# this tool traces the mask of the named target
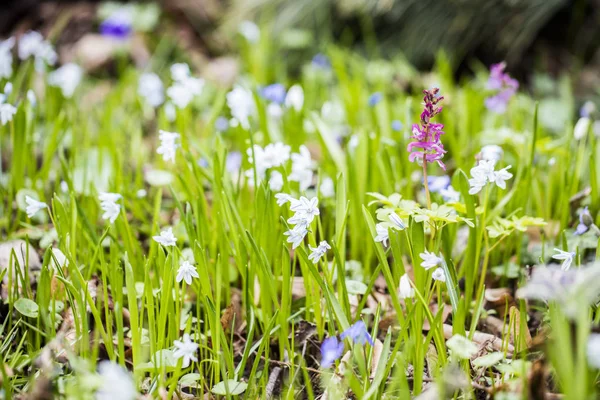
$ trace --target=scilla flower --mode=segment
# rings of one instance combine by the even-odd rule
[[[139,396],[133,380],[128,371],[116,363],[109,361],[101,361],[98,366],[98,372],[101,379],[101,383],[96,393],[95,400],[134,400]]]
[[[196,354],[199,346],[191,340],[190,335],[186,333],[183,337],[181,341],[177,340],[174,341],[175,348],[176,348],[173,354],[176,359],[183,359],[182,367],[186,368],[190,365],[190,361],[198,361]]]
[[[554,259],[562,261],[561,268],[564,271],[569,270],[570,267],[577,253],[573,252],[568,252],[554,247],[554,251],[558,253],[552,256],[553,260]]]
[[[321,346],[321,357],[322,355],[321,364],[321,368],[328,368],[338,359],[342,356],[344,348],[344,344],[342,341],[338,341],[337,337],[333,336],[325,339]]]
[[[313,222],[314,217],[320,214],[320,211],[318,207],[318,198],[314,197],[309,200],[309,199],[303,196],[296,203],[291,205],[290,210],[296,213],[294,217],[296,220],[301,219],[305,220],[309,223]]]
[[[445,170],[445,165],[441,160],[446,152],[440,140],[440,136],[444,134],[443,130],[444,126],[442,124],[430,122],[434,117],[442,111],[442,107],[437,104],[444,99],[438,95],[440,89],[434,88],[433,90],[424,90],[424,109],[421,115],[421,119],[420,124],[413,124],[412,131],[412,136],[413,142],[408,145],[407,149],[410,153],[409,160],[421,164],[429,162],[437,162],[440,167]]]
[[[133,13],[133,9],[130,7],[119,7],[106,18],[102,22],[100,25],[100,31],[103,36],[121,40],[129,37],[132,31]]]
[[[83,76],[83,69],[75,63],[68,63],[49,74],[48,79],[48,84],[51,86],[59,87],[66,98],[72,97]]]
[[[177,282],[185,281],[190,286],[192,282],[192,278],[199,278],[199,275],[195,266],[188,261],[184,259],[180,264],[179,268],[177,272],[176,279]]]
[[[235,86],[227,95],[227,104],[231,110],[231,114],[241,125],[245,129],[249,129],[249,117],[255,115],[255,104],[252,92],[240,86]]]
[[[180,145],[175,141],[181,136],[177,133],[160,130],[159,133],[160,146],[157,149],[157,153],[161,155],[164,161],[170,161],[174,163],[175,159],[176,150]]]
[[[57,55],[52,46],[48,41],[44,40],[43,36],[38,31],[29,31],[21,36],[19,40],[18,53],[20,59],[23,60],[33,56],[34,58],[35,69],[39,71],[43,70],[45,64],[50,65],[54,65],[57,60]]]
[[[589,365],[596,369],[600,369],[600,334],[596,333],[591,333],[588,339],[587,346],[587,357]]]
[[[379,103],[383,98],[383,96],[381,92],[376,92],[372,94],[371,94],[368,99],[368,105],[371,107],[373,107]]]
[[[6,125],[8,122],[12,121],[14,115],[16,114],[17,110],[13,105],[7,103],[4,103],[0,104],[0,121],[2,125]]]
[[[420,253],[420,256],[423,261],[420,265],[427,270],[437,266],[443,262],[442,258],[438,256],[434,253],[428,252],[430,251],[425,250],[424,253]]]
[[[288,91],[285,98],[285,106],[289,108],[293,108],[295,111],[299,112],[302,110],[304,102],[304,94],[303,90],[301,86],[296,84],[291,87]]]
[[[14,36],[8,39],[0,42],[0,79],[5,78],[7,79],[11,77],[13,72],[13,66],[12,68],[13,58],[11,51],[14,45],[15,41]]]
[[[263,98],[268,101],[280,105],[284,103],[286,95],[286,90],[284,86],[280,83],[276,83],[267,86],[261,89],[260,93]]]
[[[575,234],[580,235],[588,231],[590,227],[595,227],[594,220],[589,211],[587,205],[579,214],[579,224],[577,225]],[[594,230],[598,231],[597,228]]]
[[[445,282],[446,280],[446,276],[443,268],[438,268],[433,272],[432,277],[433,279],[441,282]]]
[[[410,279],[407,274],[404,274],[400,279],[398,294],[401,299],[405,299],[414,297],[414,289],[410,283]]]
[[[331,246],[326,242],[328,241],[321,241],[318,247],[314,248],[311,246],[309,246],[311,253],[308,258],[315,264],[325,255],[328,249],[331,249]]]
[[[120,213],[121,206],[116,202],[122,198],[121,194],[115,193],[109,193],[103,192],[99,194],[100,205],[104,213],[102,216],[103,219],[108,219],[112,225]]]
[[[238,31],[248,42],[253,44],[258,42],[260,38],[260,30],[258,26],[253,22],[245,20],[247,21],[242,21],[238,27]]]
[[[371,336],[368,332],[366,326],[361,319],[344,331],[340,336],[343,341],[346,337],[350,338],[353,343],[358,344],[364,344],[368,342],[373,347],[374,342]]]
[[[387,243],[389,239],[389,234],[388,227],[385,225],[381,223],[375,225],[376,231],[376,236],[374,240],[377,242],[382,242],[383,246],[387,246]]]
[[[472,177],[469,181],[470,187],[469,194],[478,194],[487,183],[495,183],[499,188],[506,189],[506,181],[514,176],[507,170],[511,168],[510,165],[498,171],[494,171],[495,161],[489,160],[490,161],[481,160],[476,167],[473,167],[470,172]]]
[[[176,244],[177,240],[172,231],[171,227],[168,228],[160,232],[160,235],[154,236],[153,237],[154,240],[158,243],[166,247],[172,246],[176,246]]]
[[[43,209],[48,208],[48,206],[46,203],[36,200],[29,196],[25,196],[25,201],[27,206],[26,208],[26,212],[28,217],[31,218],[38,212]]]
[[[152,73],[145,73],[140,76],[138,83],[138,94],[149,104],[153,107],[157,107],[161,105],[164,101],[164,89],[163,84],[160,78],[156,74]]]

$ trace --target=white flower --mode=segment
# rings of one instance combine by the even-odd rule
[[[0,121],[2,125],[6,125],[8,122],[12,121],[14,115],[17,111],[16,107],[10,104],[6,103],[2,103],[1,105],[0,103]]]
[[[587,346],[587,357],[589,365],[596,369],[600,369],[600,334],[596,333],[591,333],[588,339]]]
[[[5,83],[4,92],[7,96],[11,94],[13,89],[13,84],[10,82]]]
[[[245,20],[241,22],[238,28],[238,32],[250,43],[257,43],[260,38],[260,30],[258,26],[253,22]]]
[[[269,180],[269,186],[272,191],[277,192],[281,191],[284,183],[282,174],[278,171],[274,171],[272,172],[271,173],[271,177]]]
[[[52,248],[53,264],[55,268],[62,268],[68,265],[68,260],[65,255],[60,249],[56,248]]]
[[[138,397],[138,393],[133,380],[127,370],[115,363],[108,361],[101,361],[98,366],[98,371],[102,382],[96,393],[95,400],[132,400]]]
[[[39,32],[35,31],[29,31],[21,36],[19,40],[18,55],[21,60],[24,60],[32,56],[35,56],[44,42],[43,36]]]
[[[481,159],[487,161],[492,161],[495,163],[502,159],[504,153],[502,147],[495,145],[487,145],[482,147],[480,154],[481,154]]]
[[[139,198],[143,198],[146,197],[147,193],[148,192],[144,189],[140,189],[136,192],[136,196]]]
[[[446,276],[444,271],[443,268],[438,268],[433,272],[432,277],[433,279],[442,282],[446,282]]]
[[[292,243],[292,248],[294,249],[298,247],[302,242],[304,238],[308,232],[306,225],[299,224],[292,229],[283,233],[286,236],[288,236],[287,241],[288,243]]]
[[[313,173],[312,169],[313,163],[310,152],[306,146],[302,145],[299,149],[299,153],[295,153],[291,155],[292,163],[292,171],[288,178],[291,181],[299,182],[301,191],[305,191],[312,183]]]
[[[48,75],[48,83],[50,86],[59,87],[65,97],[70,98],[79,84],[83,76],[83,69],[75,63],[69,63],[62,66]]]
[[[108,219],[112,225],[115,221],[119,214],[120,213],[121,205],[116,202],[122,198],[121,194],[115,193],[109,193],[103,192],[99,194],[100,206],[103,211],[102,219]]]
[[[29,196],[25,196],[25,201],[27,206],[26,208],[26,212],[28,217],[31,218],[39,211],[49,206],[46,203],[36,200]]]
[[[320,193],[323,197],[327,198],[331,198],[335,196],[335,192],[334,183],[332,179],[328,177],[327,177],[323,179],[319,188]]]
[[[10,78],[13,72],[12,63],[13,63],[13,59],[11,51],[14,45],[15,41],[14,36],[8,39],[0,42],[0,78]]]
[[[567,252],[557,248],[553,249],[558,253],[554,255],[553,254],[552,258],[558,260],[562,260],[561,269],[564,271],[569,270],[570,267],[573,261],[576,254],[575,252]]]
[[[164,89],[163,84],[160,78],[154,73],[145,73],[140,76],[138,83],[138,94],[149,104],[153,107],[157,107],[161,105],[164,101]]]
[[[387,246],[387,243],[389,239],[389,232],[387,226],[384,225],[380,223],[375,225],[377,235],[376,236],[374,240],[377,242],[381,242],[384,246]]]
[[[408,276],[406,273],[401,277],[399,285],[399,292],[398,294],[401,299],[405,299],[414,297],[414,289],[411,284]]]
[[[388,217],[391,222],[392,223],[394,228],[398,230],[403,230],[407,227],[406,226],[402,220],[396,213],[392,212],[393,213],[390,213]]]
[[[158,243],[164,246],[176,246],[177,239],[176,238],[173,233],[171,227],[170,227],[165,230],[160,232],[160,235],[156,236],[153,236],[153,239]]]
[[[283,113],[283,111],[282,107],[278,104],[274,103],[270,103],[267,107],[267,115],[273,119],[274,120],[278,120],[282,117]]]
[[[37,103],[37,99],[34,91],[30,89],[27,92],[26,97],[27,95],[27,99],[32,106],[35,106]]]
[[[174,343],[176,350],[172,353],[176,359],[183,358],[182,368],[187,368],[191,361],[198,361],[196,354],[199,346],[191,340],[190,335],[186,333],[183,336],[182,341],[176,340],[175,339]]]
[[[331,249],[330,245],[325,241],[321,241],[318,247],[314,248],[309,245],[309,249],[311,250],[311,253],[308,258],[315,264],[319,261],[321,257],[325,255],[328,249]]]
[[[591,122],[590,118],[586,117],[581,117],[577,122],[574,128],[574,136],[575,140],[580,140],[586,136],[589,130],[591,123]]]
[[[252,92],[240,86],[236,86],[226,95],[228,107],[231,109],[231,115],[237,120],[238,120],[244,129],[249,129],[249,117],[255,114],[255,101]]]
[[[426,249],[424,253],[420,253],[420,257],[421,257],[423,261],[420,265],[427,270],[437,266],[442,263],[443,260],[438,256],[434,253],[428,252]]]
[[[282,206],[287,203],[292,201],[295,200],[293,197],[287,194],[283,193],[278,193],[274,195],[277,201],[277,205],[281,207]]]
[[[296,202],[293,202],[289,210],[296,212],[295,217],[297,217],[307,221],[310,224],[313,220],[315,216],[320,214],[320,211],[318,207],[318,198],[314,197],[309,200],[309,199],[303,196]],[[295,221],[290,223],[296,223]]]
[[[298,113],[302,109],[304,102],[304,95],[303,90],[301,86],[296,84],[296,85],[291,86],[286,95],[285,102],[286,107],[295,109]]]
[[[164,107],[164,112],[166,117],[169,122],[173,122],[175,120],[176,116],[176,111],[175,107],[172,102],[167,102]]]
[[[180,266],[177,272],[176,280],[179,284],[183,279],[189,286],[192,282],[192,278],[199,278],[199,276],[195,266],[188,261],[185,260],[180,263]]]
[[[449,186],[445,189],[441,189],[439,193],[446,202],[458,202],[460,199],[460,193],[455,190],[452,186]]]
[[[510,179],[513,175],[507,170],[511,168],[510,164],[509,166],[506,167],[498,171],[494,171],[494,178],[493,182],[499,187],[503,189],[506,189],[506,180]]]
[[[157,153],[162,155],[163,161],[170,161],[174,163],[175,159],[176,149],[180,146],[175,141],[181,136],[177,133],[160,130],[159,133],[160,146],[157,149]]]
[[[186,63],[176,63],[172,65],[171,64],[170,70],[172,79],[179,82],[184,81],[191,75],[191,72],[188,64]]]
[[[181,83],[176,83],[167,89],[167,94],[170,99],[175,106],[180,109],[186,108],[193,98],[194,94],[190,91],[188,87]]]

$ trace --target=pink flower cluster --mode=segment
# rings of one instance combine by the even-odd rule
[[[424,109],[420,116],[421,120],[420,124],[413,124],[412,129],[412,136],[413,142],[409,144],[407,150],[411,152],[408,159],[412,162],[416,161],[421,165],[425,162],[437,162],[442,169],[446,169],[444,164],[441,160],[446,152],[439,138],[443,133],[444,124],[430,122],[430,120],[442,111],[442,107],[437,104],[444,99],[439,94],[439,88],[434,88],[430,90],[424,90]]]
[[[518,81],[512,78],[506,73],[504,71],[506,67],[506,62],[500,62],[502,63],[495,64],[490,67],[490,76],[486,85],[487,89],[493,90],[498,92],[493,96],[489,97],[485,100],[485,106],[492,111],[501,114],[505,112],[509,101],[516,92],[519,86]]]

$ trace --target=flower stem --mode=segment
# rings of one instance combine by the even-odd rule
[[[428,209],[431,209],[431,204],[430,193],[428,184],[427,169],[427,162],[424,156],[423,161],[423,167],[424,187],[426,195]]]

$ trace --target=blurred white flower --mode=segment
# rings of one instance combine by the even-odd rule
[[[158,243],[166,247],[171,246],[176,246],[176,244],[177,240],[172,231],[172,227],[168,227],[167,229],[160,232],[160,235],[154,236],[153,237],[154,240]]]
[[[558,253],[552,256],[553,259],[560,260],[562,261],[561,268],[564,271],[568,270],[570,267],[573,261],[576,254],[575,252],[568,252],[554,247],[554,251]]]
[[[596,369],[600,369],[600,334],[596,333],[591,333],[588,339],[587,346],[587,357],[589,365]]]
[[[139,198],[143,198],[146,197],[147,193],[148,192],[144,189],[140,189],[136,192],[136,196]]]
[[[188,261],[184,259],[180,264],[180,266],[177,272],[176,280],[179,284],[183,279],[189,286],[192,282],[192,278],[199,278],[199,275],[195,266]]]
[[[13,105],[7,103],[4,103],[0,104],[0,121],[2,125],[6,125],[8,122],[12,121],[14,115],[16,114],[17,110]]]
[[[446,276],[444,271],[443,268],[438,268],[433,272],[432,277],[433,279],[438,281],[445,282],[446,282]]]
[[[253,22],[246,20],[241,22],[238,28],[238,31],[248,42],[253,44],[258,42],[260,38],[260,30],[258,26]]]
[[[445,189],[443,189],[439,192],[443,199],[447,202],[458,202],[460,199],[460,193],[455,190],[452,186],[449,186]]]
[[[492,161],[495,163],[500,161],[503,157],[504,152],[501,146],[495,145],[487,145],[482,147],[480,154],[481,154],[481,159],[487,161]]]
[[[10,38],[0,42],[0,79],[3,78],[9,79],[12,76],[13,70],[12,64],[13,62],[12,52],[11,51],[14,45],[15,41],[14,37],[10,37]]]
[[[311,250],[311,253],[308,258],[315,264],[325,255],[328,249],[331,249],[331,246],[326,242],[328,241],[321,241],[317,248],[313,248],[313,247],[309,245],[309,249]]]
[[[161,105],[164,101],[164,89],[163,84],[160,78],[154,73],[145,73],[140,76],[138,83],[138,94],[149,104],[153,107],[157,107]]]
[[[387,243],[389,239],[389,231],[387,226],[381,223],[379,223],[375,225],[376,230],[376,234],[377,234],[374,240],[377,242],[382,242],[383,246],[387,246]]]
[[[587,117],[581,117],[577,122],[574,128],[574,136],[575,140],[580,140],[584,138],[587,134],[591,125],[591,119]]]
[[[322,180],[320,187],[319,186],[320,194],[325,198],[331,198],[335,196],[335,192],[334,183],[332,179],[328,177],[327,177]]]
[[[256,110],[254,98],[252,92],[240,86],[236,86],[226,95],[228,107],[230,108],[232,116],[237,119],[244,129],[249,129],[249,117],[254,115]]]
[[[283,193],[279,193],[275,194],[276,201],[278,206],[280,206],[280,207],[287,203],[292,201],[295,200],[293,197],[287,194]]]
[[[398,230],[403,230],[407,227],[406,226],[400,217],[394,212],[393,212],[389,214],[388,218],[393,225],[394,228]]]
[[[196,354],[199,346],[191,340],[190,335],[186,333],[183,336],[182,341],[176,340],[175,339],[174,344],[176,349],[173,354],[176,359],[183,358],[182,368],[187,368],[191,361],[198,361]]]
[[[291,86],[288,91],[285,98],[285,107],[292,108],[299,112],[302,110],[304,102],[304,93],[302,87],[298,84]]]
[[[294,181],[299,183],[301,191],[305,191],[312,183],[313,173],[312,169],[313,163],[310,152],[306,146],[302,145],[299,149],[299,153],[294,153],[291,155],[292,163],[292,171],[288,178],[290,181]]]
[[[26,212],[28,217],[31,218],[38,212],[43,209],[49,207],[46,203],[36,200],[29,196],[25,196],[25,201],[27,206],[26,208]]]
[[[169,122],[171,122],[175,121],[176,115],[176,111],[175,107],[172,102],[167,102],[164,107],[164,112],[166,117]]]
[[[274,120],[278,120],[282,117],[283,113],[283,111],[282,107],[278,104],[274,103],[270,103],[267,107],[267,114]]]
[[[61,269],[66,266],[68,265],[68,260],[64,253],[59,249],[53,247],[51,251],[52,251],[53,260],[52,261],[52,265],[57,269]]]
[[[191,72],[188,64],[186,63],[176,63],[172,65],[171,64],[170,70],[172,79],[176,81],[185,81],[191,74]]]
[[[510,164],[509,166],[506,167],[498,171],[495,171],[493,176],[493,180],[489,181],[493,182],[499,187],[503,189],[506,189],[506,180],[507,180],[513,177],[513,175],[507,170],[511,168]]]
[[[138,397],[138,393],[133,380],[127,370],[115,363],[108,361],[101,361],[98,366],[98,370],[101,380],[101,384],[96,393],[95,400],[132,400]]]
[[[161,155],[164,161],[169,161],[174,162],[175,160],[176,150],[180,145],[175,141],[181,136],[177,133],[159,130],[159,135],[160,145],[157,149],[157,153]]]
[[[26,97],[27,95],[27,99],[31,105],[35,107],[35,106],[37,103],[37,99],[34,91],[30,89],[27,92]]]
[[[422,253],[420,253],[420,256],[423,261],[420,265],[427,270],[437,266],[442,263],[443,260],[438,256],[434,253],[433,253],[426,250]]]
[[[275,143],[271,143],[263,148],[258,145],[256,145],[246,150],[249,162],[255,165],[257,177],[258,177],[259,181],[266,177],[266,171],[270,168],[279,167],[289,160],[290,156],[290,146],[284,144],[280,142]],[[246,170],[246,176],[250,179],[254,180],[254,169]]]
[[[284,183],[282,174],[278,171],[273,171],[269,180],[269,185],[270,189],[274,192],[278,192],[282,190],[283,186]]]
[[[399,292],[398,294],[401,299],[405,299],[414,297],[414,289],[411,285],[410,280],[407,274],[405,273],[400,279],[399,288]]]
[[[104,212],[101,218],[105,220],[108,219],[112,225],[115,221],[118,216],[119,216],[121,205],[116,202],[122,198],[121,194],[116,193],[112,193],[102,192],[99,194],[100,206]]]
[[[59,87],[65,97],[70,98],[79,84],[83,76],[83,69],[75,63],[69,63],[62,66],[48,75],[48,83],[50,86]]]

